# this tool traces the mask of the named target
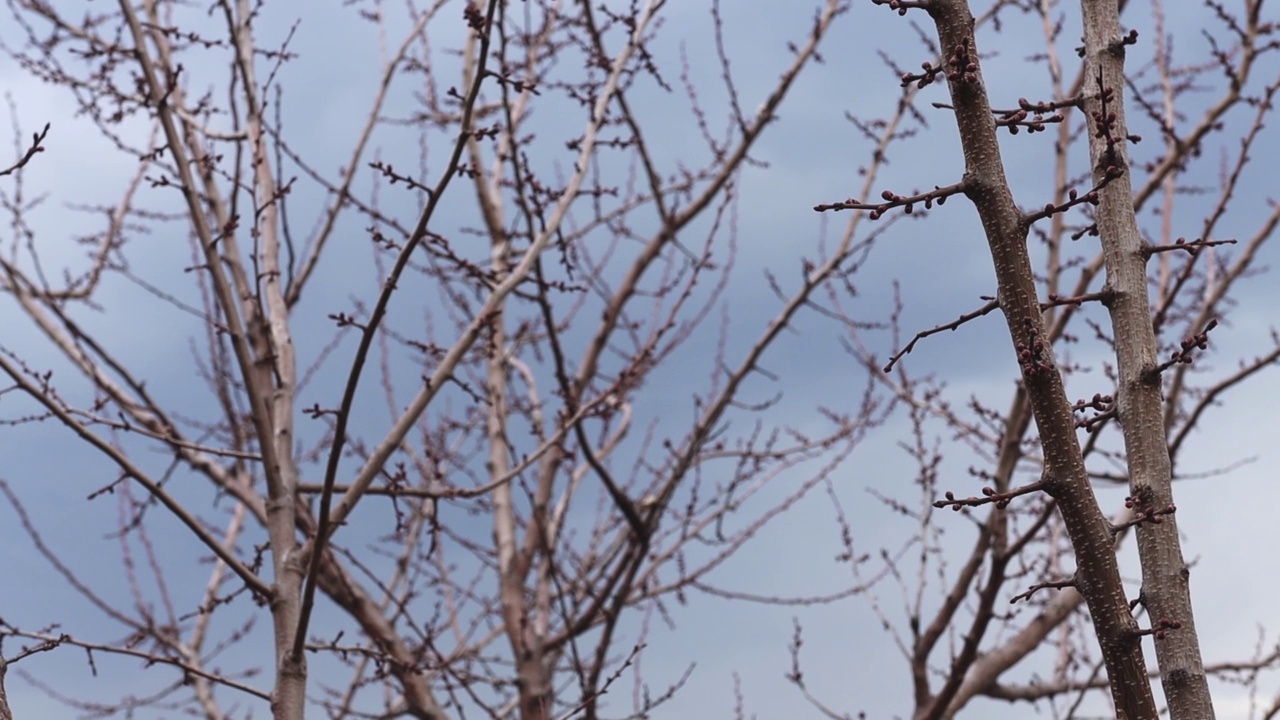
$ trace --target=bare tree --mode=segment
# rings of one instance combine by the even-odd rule
[[[175,2],[125,2],[89,10],[21,0],[8,5],[21,38],[7,49],[24,71],[63,88],[136,170],[88,239],[89,255],[58,268],[23,193],[22,173],[59,135],[47,129],[20,151],[6,203],[15,233],[3,259],[4,291],[57,360],[34,362],[30,347],[5,346],[0,365],[10,384],[10,424],[59,423],[114,469],[78,489],[98,501],[120,497],[122,560],[135,602],[118,602],[44,537],[50,519],[26,511],[40,488],[26,476],[0,484],[33,546],[108,623],[64,621],[58,631],[5,619],[0,635],[23,642],[10,665],[35,651],[78,646],[97,656],[132,656],[173,670],[153,694],[92,703],[56,686],[49,693],[82,711],[106,715],[172,707],[212,718],[254,713],[245,700],[269,700],[272,716],[599,717],[601,697],[641,654],[647,625],[669,597],[689,591],[765,524],[810,492],[876,422],[875,398],[823,411],[823,431],[802,433],[770,421],[771,400],[743,398],[743,388],[809,298],[865,246],[849,238],[790,291],[745,347],[684,348],[693,334],[712,334],[735,255],[737,185],[754,147],[845,7],[829,0],[797,27],[791,57],[755,112],[742,108],[728,56],[719,55],[723,81],[711,107],[659,29],[667,3],[654,0],[619,8],[560,2],[349,4],[350,21],[369,23],[384,41],[381,75],[337,173],[328,168],[333,152],[306,152],[306,118],[290,113],[288,81],[305,63],[291,44],[296,28],[263,42],[267,13],[298,13],[297,6],[225,1],[204,12]],[[85,322],[81,310],[108,307],[115,322],[149,315],[102,299],[121,280],[197,320],[165,330],[169,343],[190,344],[191,375],[164,389],[138,369],[106,323]],[[204,595],[184,603],[157,534],[175,518],[213,559]],[[259,613],[270,619],[274,665],[266,672],[217,660],[251,635]],[[176,229],[188,238],[191,261],[185,268],[147,264],[143,237]],[[696,154],[670,155],[650,125],[675,121],[704,139]],[[673,687],[635,695],[633,713],[645,714],[675,692]],[[369,276],[349,271],[357,236],[373,250]],[[748,502],[782,476],[788,480],[782,499],[762,509]],[[714,4],[703,43],[721,43],[724,26]],[[326,316],[337,333],[316,342],[315,319]],[[197,479],[216,490],[216,503],[190,487]],[[371,408],[381,394],[387,419]]]
[[[690,677],[687,668],[656,684],[642,671],[653,624],[674,623],[691,593],[776,606],[862,602],[891,634],[908,666],[914,718],[953,718],[982,698],[1048,705],[1057,717],[1076,717],[1094,695],[1129,719],[1157,717],[1156,674],[1173,718],[1213,717],[1208,677],[1230,677],[1254,686],[1280,650],[1225,664],[1201,661],[1172,492],[1182,454],[1227,393],[1280,360],[1274,335],[1230,371],[1213,367],[1211,341],[1280,221],[1280,209],[1240,203],[1280,82],[1262,67],[1280,45],[1262,0],[1204,7],[1204,56],[1175,54],[1161,4],[997,0],[973,9],[963,0],[817,0],[772,40],[788,48],[788,62],[761,73],[729,50],[733,27],[720,3],[407,2],[345,4],[352,34],[377,39],[379,64],[366,101],[299,102],[304,87],[359,56],[347,37],[307,45],[309,13],[292,4],[221,0],[200,8],[162,0],[86,5],[10,0],[5,51],[26,76],[57,86],[130,172],[104,203],[26,185],[62,141],[60,118],[32,117],[20,95],[9,99],[15,126],[27,125],[0,180],[10,233],[0,254],[0,285],[17,332],[0,337],[5,434],[56,427],[75,442],[36,469],[0,467],[0,487],[20,531],[9,536],[59,574],[85,611],[46,624],[0,613],[0,718],[8,717],[6,678],[88,716],[308,717],[657,717]],[[762,137],[789,132],[784,110],[803,72],[843,80],[840,19],[890,16],[916,16],[921,45],[885,48],[883,81],[901,91],[884,114],[849,96],[862,185],[856,197],[816,208],[848,221],[834,236],[795,245],[763,278],[772,311],[745,315],[733,305],[744,176],[768,167],[757,155]],[[880,318],[859,305],[862,264],[917,216],[936,228],[966,205],[976,208],[995,269],[993,294],[952,321],[918,332],[904,325],[910,295]],[[726,589],[714,575],[772,521],[825,490],[839,524],[839,591],[807,598],[784,588]],[[845,514],[839,469],[887,420],[904,417],[911,436],[895,438],[918,468],[914,498],[877,492],[887,512],[913,521],[910,538],[871,538]],[[1000,310],[1014,352],[977,348],[985,363],[1005,361],[1018,380],[1008,401],[955,397],[929,365],[929,338]],[[791,426],[782,408],[806,379],[780,358],[808,350],[804,316],[841,333],[849,379]],[[111,527],[122,581],[95,579],[109,550],[57,541],[68,503],[51,506],[43,479],[88,449],[95,471],[64,483]],[[882,191],[882,174],[922,131],[957,127],[961,177],[929,177],[930,165],[911,169],[928,191]],[[1024,60],[987,54],[1028,27],[1043,32],[1044,97],[1012,101],[987,88],[992,67]],[[35,668],[78,647],[94,673],[145,662],[148,682],[100,697]],[[820,714],[840,719],[852,699],[819,697],[806,682],[797,621],[788,678]],[[1025,187],[1004,163],[1011,149],[1051,144],[1053,162]],[[62,238],[47,230],[49,201],[76,212],[90,230]],[[1116,552],[1133,534],[1141,554],[1142,587],[1125,584]],[[1128,498],[1107,517],[1094,491],[1102,483],[1128,486]],[[1147,13],[1151,38],[1122,29],[1120,13]],[[946,473],[958,455],[982,492]],[[970,548],[943,537],[957,526],[973,528]],[[146,356],[132,342],[139,322],[147,332]],[[897,587],[902,615],[885,603]]]
[[[950,100],[933,106],[954,118],[966,166],[961,179],[929,178],[934,190],[819,205],[818,211],[866,211],[873,220],[940,204],[962,194],[975,206],[995,265],[996,292],[980,308],[912,337],[883,368],[864,333],[853,329],[854,352],[913,412],[921,471],[920,544],[937,547],[935,509],[989,507],[971,552],[948,576],[941,608],[931,612],[916,594],[900,646],[913,668],[916,718],[951,718],[975,696],[1022,700],[1078,696],[1059,712],[1070,718],[1087,689],[1108,687],[1117,718],[1155,718],[1159,713],[1147,674],[1158,672],[1171,718],[1215,717],[1190,604],[1189,567],[1180,548],[1171,483],[1175,459],[1192,431],[1225,392],[1280,360],[1275,336],[1233,371],[1197,378],[1210,336],[1280,219],[1274,198],[1247,238],[1216,238],[1221,221],[1230,210],[1280,83],[1257,70],[1258,57],[1277,49],[1277,28],[1258,1],[1234,11],[1210,2],[1206,7],[1222,36],[1206,33],[1211,57],[1204,64],[1174,60],[1160,2],[1153,4],[1156,48],[1151,64],[1136,73],[1125,67],[1126,50],[1140,43],[1137,31],[1121,29],[1121,1],[1080,1],[1084,39],[1073,83],[1061,48],[1066,12],[1055,3],[998,3],[975,21],[967,2],[874,0],[904,15],[922,9],[936,29],[922,73],[897,71],[909,99],[928,86],[946,84]],[[1006,320],[1021,377],[1008,411],[974,400],[966,412],[954,409],[933,382],[908,376],[900,361],[923,339],[998,310]],[[1009,110],[993,109],[983,78],[982,22],[1018,11],[1041,19],[1047,51],[1037,57],[1053,86],[1044,100],[1018,99]],[[1200,154],[1233,112],[1241,116],[1242,136],[1224,158],[1215,202],[1202,206],[1204,218],[1186,231],[1171,222],[1175,200],[1205,184],[1194,175]],[[981,496],[962,497],[937,483],[937,456],[927,451],[927,425],[937,420],[992,464],[969,471],[985,482]],[[1080,611],[1084,604],[1101,652],[1100,664],[1081,664],[1088,648],[1073,632],[1060,635],[1053,679],[1017,686],[1000,678]],[[1056,127],[1054,174],[1046,195],[1013,194],[1001,156],[1016,142],[1033,143]],[[1057,359],[1055,350],[1095,335],[1115,352],[1091,400],[1068,401],[1063,378],[1088,368]],[[1114,553],[1129,528],[1136,528],[1143,583],[1136,597],[1126,595]],[[1128,483],[1125,508],[1107,521],[1091,488],[1098,481]],[[1002,596],[1028,602],[1050,587],[1061,591],[1031,614],[1009,618],[997,609]],[[1225,77],[1217,102],[1190,104],[1188,96],[1214,76]],[[1275,665],[1276,653],[1261,653],[1251,662],[1220,665],[1211,671],[1234,673]],[[1158,228],[1141,229],[1137,215],[1153,200],[1163,200]],[[918,582],[923,587],[942,555],[921,552]],[[939,641],[950,631],[962,634],[962,643],[938,662]],[[1133,127],[1148,124],[1156,148],[1143,153]],[[1153,636],[1159,670],[1146,666],[1140,642]],[[1109,326],[1085,313],[1090,302],[1109,311]],[[1133,611],[1140,607],[1148,613],[1147,628],[1140,630]],[[1027,577],[1034,580],[1024,592],[1004,590]],[[797,628],[795,682],[802,686]],[[1001,144],[998,131],[1027,135]],[[1126,107],[1139,110],[1139,122],[1126,120]],[[885,553],[886,562],[897,576],[903,570]],[[1122,450],[1107,443],[1120,430]],[[1188,120],[1188,104],[1203,114]],[[1075,569],[1061,569],[1068,555]]]

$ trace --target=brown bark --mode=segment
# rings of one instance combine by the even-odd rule
[[[1095,183],[1120,170],[1100,191],[1096,219],[1106,267],[1106,289],[1118,364],[1117,411],[1122,431],[1129,474],[1130,494],[1141,508],[1162,509],[1173,505],[1170,456],[1167,444],[1159,360],[1148,293],[1147,261],[1134,210],[1124,103],[1124,62],[1126,45],[1115,0],[1082,0],[1087,81],[1083,107],[1089,124],[1091,165]],[[1161,680],[1172,718],[1206,720],[1214,715],[1191,608],[1188,567],[1182,554],[1175,514],[1168,514],[1159,523],[1147,522],[1136,527],[1143,580],[1142,599],[1154,624],[1163,620],[1177,621],[1182,627],[1154,636]]]
[[[299,629],[302,568],[297,555],[295,500],[297,473],[292,458],[292,380],[294,373],[278,273],[265,282],[267,301],[260,306],[249,291],[252,285],[240,265],[231,262],[231,278],[224,270],[224,254],[239,259],[232,218],[219,204],[214,206],[220,229],[217,234],[206,219],[206,210],[197,189],[196,167],[208,168],[200,162],[202,149],[189,124],[180,120],[174,110],[181,98],[176,72],[162,77],[162,70],[177,67],[168,56],[168,46],[163,34],[152,34],[155,43],[149,41],[147,28],[161,25],[153,5],[145,25],[127,0],[118,3],[128,28],[145,84],[148,101],[154,108],[180,179],[180,187],[211,278],[244,385],[261,454],[268,495],[267,526],[274,574],[269,602],[272,617],[277,677],[271,703],[275,720],[303,720],[307,671],[305,656],[292,650]],[[246,69],[250,10],[245,2],[237,5],[238,19],[227,5],[225,18],[237,44],[242,82],[252,84],[253,78]],[[255,158],[263,152],[260,126],[255,124]],[[253,185],[259,193],[264,172],[257,172]],[[159,50],[154,60],[147,49],[153,44]],[[270,239],[263,246],[275,248]],[[207,170],[201,179],[209,183]]]
[[[4,681],[8,666],[6,661],[0,657],[0,720],[13,720],[13,716],[8,703]]]
[[[1076,433],[1075,423],[1043,319],[1026,244],[1029,225],[1013,199],[1004,171],[991,109],[981,77],[972,16],[966,0],[935,0],[930,6],[943,52],[956,71],[948,82],[965,158],[964,192],[978,210],[995,267],[999,300],[1014,345],[1024,353],[1019,363],[1044,454],[1046,490],[1057,501],[1077,558],[1076,585],[1085,599],[1094,622],[1118,717],[1134,720],[1155,718],[1157,714],[1138,637],[1138,627],[1129,608],[1113,549],[1111,528],[1092,493]]]

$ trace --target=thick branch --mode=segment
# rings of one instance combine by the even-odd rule
[[[1157,363],[1158,351],[1152,324],[1146,270],[1146,255],[1136,221],[1130,177],[1123,96],[1125,48],[1136,36],[1123,36],[1114,0],[1082,0],[1087,75],[1098,83],[1083,95],[1090,129],[1090,152],[1094,178],[1115,177],[1100,192],[1096,220],[1101,240],[1111,299],[1109,305],[1118,364],[1117,413],[1122,428],[1130,481],[1130,495],[1149,507],[1173,507],[1171,468],[1164,421],[1162,389]],[[1168,514],[1159,523],[1145,522],[1136,527],[1143,574],[1143,594],[1150,616],[1181,622],[1181,629],[1163,634],[1155,643],[1163,688],[1173,719],[1212,720],[1214,714],[1192,616],[1187,567],[1182,554],[1175,515]]]
[[[981,78],[971,12],[965,0],[936,0],[929,5],[950,69],[948,82],[966,160],[965,191],[977,209],[987,237],[997,276],[998,298],[1019,356],[1024,381],[1044,452],[1049,493],[1057,499],[1079,563],[1079,588],[1093,616],[1118,715],[1131,720],[1154,718],[1157,714],[1136,634],[1137,627],[1128,606],[1111,543],[1111,532],[1091,490],[1075,431],[1074,420],[1043,320],[1026,245],[1027,223],[1014,202],[1004,172],[992,113]],[[942,717],[950,698],[940,696],[926,717]]]

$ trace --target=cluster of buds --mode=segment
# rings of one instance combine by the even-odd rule
[[[901,78],[901,86],[906,87],[914,83],[919,88],[923,88],[932,83],[942,71],[941,67],[934,66],[931,62],[926,61],[922,63],[922,73],[904,73]]]
[[[1157,639],[1165,639],[1168,630],[1175,630],[1183,628],[1181,621],[1161,617],[1152,628],[1151,634]]]
[[[1107,140],[1109,146],[1114,144],[1114,131],[1118,118],[1115,112],[1107,109],[1107,105],[1114,100],[1114,90],[1110,88],[1103,88],[1100,93],[1101,108],[1091,113],[1095,126],[1095,136]]]
[[[1051,371],[1052,367],[1046,356],[1044,341],[1039,337],[1039,330],[1032,319],[1028,318],[1024,320],[1024,327],[1029,338],[1028,342],[1019,342],[1016,346],[1019,365],[1025,377],[1033,377]]]
[[[880,196],[884,203],[861,202],[853,198],[840,202],[816,205],[813,210],[820,212],[847,210],[869,210],[869,219],[875,220],[880,218],[890,209],[901,207],[908,214],[912,213],[916,204],[923,204],[925,209],[931,209],[934,204],[943,205],[948,197],[963,193],[966,188],[964,181],[945,187],[935,187],[932,191],[914,193],[910,195],[901,195],[889,190],[883,190]]]
[[[1142,492],[1138,495],[1132,495],[1125,498],[1125,507],[1136,511],[1132,520],[1116,528],[1118,530],[1124,527],[1135,526],[1145,523],[1160,524],[1164,521],[1162,516],[1176,514],[1176,505],[1172,503],[1160,508],[1150,505],[1147,497],[1150,492]]]
[[[935,508],[951,507],[953,511],[959,511],[964,507],[973,507],[984,504],[993,504],[1000,509],[1006,508],[1018,493],[999,493],[993,487],[986,486],[981,489],[983,497],[979,498],[974,496],[959,498],[951,491],[945,491],[943,500],[933,502]]]
[[[479,7],[473,2],[468,2],[464,8],[464,18],[468,26],[474,31],[478,33],[483,31],[485,24],[485,18],[483,13]]]
[[[1181,341],[1179,350],[1174,351],[1169,359],[1156,368],[1157,374],[1177,364],[1189,364],[1194,360],[1193,350],[1203,351],[1207,349],[1208,343],[1208,333],[1218,326],[1218,322],[1215,318],[1208,322],[1203,331],[1190,336]]]
[[[368,163],[369,167],[377,171],[392,185],[399,183],[404,183],[410,190],[419,191],[423,191],[429,194],[432,192],[430,188],[407,175],[397,172],[391,164],[380,161],[375,161]]]
[[[1091,400],[1079,400],[1074,404],[1073,409],[1078,412],[1090,407],[1099,411],[1107,411],[1113,406],[1114,400],[1113,396],[1096,393]]]
[[[1175,351],[1171,359],[1176,362],[1188,364],[1192,361],[1192,357],[1191,350],[1196,349],[1203,351],[1207,349],[1208,339],[1208,333],[1214,329],[1217,325],[1217,320],[1213,319],[1207,324],[1204,330],[1183,340],[1180,344],[1180,350]]]
[[[1006,110],[996,111],[996,127],[1007,127],[1011,134],[1017,135],[1020,127],[1026,127],[1030,133],[1046,130],[1046,125],[1050,123],[1060,123],[1064,121],[1064,116],[1056,111],[1058,106],[1052,103],[1032,103],[1024,98],[1019,98],[1019,107],[1015,110]],[[1054,114],[1046,116],[1050,111]]]
[[[947,61],[949,69],[947,76],[952,83],[976,83],[978,67],[976,59],[970,55],[967,44],[957,44],[953,49]]]
[[[946,78],[954,84],[977,82],[978,67],[976,59],[971,56],[966,45],[956,44],[946,62]],[[944,72],[944,67],[935,66],[932,62],[926,61],[921,64],[922,73],[904,73],[901,78],[901,86],[906,87],[914,83],[917,88],[923,88],[935,82],[938,76]],[[1039,129],[1044,130],[1043,122],[1056,122],[1050,119],[1038,119]],[[1025,113],[1015,124],[1024,124]],[[1020,111],[1010,111],[1014,114]],[[1060,116],[1056,121],[1062,121]],[[1003,124],[1010,125],[1008,121]]]
[[[1115,404],[1113,396],[1096,393],[1091,400],[1078,400],[1073,406],[1073,411],[1082,412],[1087,409],[1093,409],[1099,412],[1091,417],[1078,419],[1075,424],[1077,428],[1082,428],[1091,433],[1096,426],[1104,420],[1115,415]]]
[[[1020,127],[1026,127],[1030,133],[1046,130],[1046,124],[1063,122],[1063,118],[1059,113],[1047,118],[1040,114],[1036,114],[1028,121],[1028,116],[1032,114],[1020,109],[1003,113],[996,118],[996,127],[1007,127],[1012,135],[1017,135]]]
[[[944,499],[935,501],[931,504],[936,508],[950,507],[954,511],[960,511],[964,508],[993,504],[999,509],[1007,508],[1013,499],[1022,496],[1043,491],[1048,487],[1050,481],[1046,478],[1018,487],[1001,492],[990,486],[985,486],[981,489],[982,497],[971,496],[964,498],[957,497],[953,491],[944,492]]]
[[[1123,171],[1119,166],[1119,155],[1117,151],[1118,140],[1115,132],[1118,121],[1117,114],[1107,106],[1115,100],[1115,92],[1113,88],[1102,87],[1102,77],[1099,73],[1098,82],[1100,88],[1099,97],[1099,109],[1090,113],[1095,125],[1094,136],[1104,140],[1107,147],[1106,156],[1109,163],[1105,170],[1106,178],[1110,179],[1119,176]],[[1141,137],[1135,134],[1126,136],[1126,140],[1135,144],[1141,141]]]
[[[1182,622],[1170,618],[1162,617],[1154,622],[1151,628],[1143,630],[1137,630],[1133,633],[1135,637],[1140,637],[1146,635],[1150,635],[1159,640],[1166,639],[1169,630],[1177,630],[1182,628]],[[1139,600],[1131,603],[1131,607],[1134,607],[1143,600]]]
[[[915,202],[923,199],[925,209],[931,209],[935,198],[930,194],[918,194],[911,196],[903,196],[888,190],[881,192],[881,197],[887,204],[881,208],[877,208],[870,213],[870,219],[877,219],[882,215],[884,210],[897,206],[901,206],[906,214],[912,214]],[[940,206],[945,203],[946,196],[937,197],[937,202]]]
[[[1069,190],[1067,200],[1061,204],[1047,203],[1042,210],[1028,214],[1027,221],[1034,222],[1052,215],[1065,212],[1076,206],[1086,204],[1096,206],[1100,203],[1099,189],[1119,175],[1118,171],[1113,175],[1111,171],[1116,169],[1112,166],[1108,168],[1108,175],[1097,187],[1082,194],[1073,188]]]
[[[331,313],[327,317],[334,321],[339,328],[351,327],[355,327],[360,329],[364,329],[364,325],[356,320],[354,316],[349,315],[344,312]]]

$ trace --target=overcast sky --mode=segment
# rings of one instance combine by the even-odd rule
[[[825,61],[805,74],[753,155],[768,166],[745,170],[741,190],[737,267],[725,299],[729,349],[752,343],[778,304],[765,288],[764,271],[794,279],[800,255],[812,256],[843,227],[844,218],[818,215],[811,207],[857,193],[870,147],[843,115],[884,116],[891,110],[899,89],[875,53],[881,48],[905,68],[927,58],[907,18],[857,0],[821,51]],[[657,620],[640,667],[657,692],[694,665],[689,681],[657,718],[732,717],[736,673],[748,716],[801,720],[820,716],[785,679],[794,619],[805,627],[804,670],[810,692],[841,712],[873,718],[908,717],[911,707],[909,667],[864,595],[817,608],[759,606],[696,595],[671,609],[674,630]],[[1274,548],[1280,547],[1280,528],[1274,516],[1280,371],[1260,375],[1215,410],[1183,454],[1179,470],[1195,472],[1253,459],[1228,475],[1184,482],[1176,490],[1205,662],[1239,661],[1253,655],[1261,626],[1277,632]],[[290,47],[298,57],[281,71],[292,142],[328,171],[341,164],[361,124],[378,66],[376,36],[340,2],[266,3],[257,31],[262,45],[276,45],[297,24]],[[49,269],[80,265],[85,252],[73,239],[98,230],[101,216],[74,208],[114,202],[135,166],[98,135],[64,88],[42,83],[6,57],[0,59],[0,85],[14,102],[23,138],[50,121],[48,148],[24,173],[25,193],[48,195],[29,218]],[[131,603],[109,535],[118,519],[113,501],[85,499],[116,472],[56,422],[0,426],[0,476],[16,489],[47,540],[108,597]],[[972,206],[955,200],[922,221],[908,219],[892,227],[855,279],[861,294],[850,306],[868,320],[883,320],[892,304],[892,281],[901,282],[904,328],[911,333],[976,308],[995,289],[989,258]],[[850,585],[829,500],[820,491],[772,524],[712,578],[722,587],[748,592],[825,593]],[[79,309],[85,322],[105,334],[159,396],[181,408],[190,386],[192,319],[126,282],[108,283],[98,309]],[[833,472],[833,485],[854,523],[854,542],[862,553],[901,547],[912,525],[876,501],[870,492],[912,498],[915,468],[898,443],[908,439],[906,418],[894,417]],[[814,403],[854,402],[865,380],[839,344],[839,327],[812,315],[801,319],[796,337],[766,358],[778,385],[752,388],[762,396],[784,392],[781,424],[812,427]],[[974,395],[997,409],[1007,406],[1017,368],[1000,318],[995,314],[923,343],[907,361],[912,374],[938,373],[957,407]],[[0,507],[1,618],[29,629],[56,622],[75,635],[92,636],[93,613],[29,547],[12,508]],[[726,44],[746,108],[756,107],[791,57],[786,43],[804,38],[816,2],[725,3]],[[356,293],[350,278],[372,279],[367,242],[354,219],[296,317],[301,367],[319,352],[333,331],[324,315],[344,308]],[[948,113],[928,106],[946,93],[936,86],[922,104],[930,129],[895,149],[879,186],[904,191],[957,182],[964,165]],[[990,94],[1000,107],[1043,96],[1044,70],[1026,60],[1043,48],[1035,21],[979,37]],[[1214,336],[1213,372],[1228,373],[1238,359],[1267,350],[1280,299],[1275,280],[1263,275],[1242,286],[1243,301]],[[654,54],[671,62],[687,53],[691,78],[717,108],[719,81],[706,2],[671,2]],[[19,667],[44,680],[107,698],[138,679],[136,664],[99,656],[95,678],[78,652],[65,649],[26,661]],[[137,273],[178,292],[190,279],[186,231],[176,222],[139,243],[148,252],[130,257]],[[1048,189],[1042,170],[1052,159],[1052,138],[1022,136],[1004,141],[1010,179],[1024,208],[1044,202]],[[664,164],[706,151],[688,116],[664,111],[662,94],[639,111],[660,138]],[[0,346],[37,367],[58,368],[56,355],[21,318],[9,297],[0,297]],[[1220,236],[1251,233],[1276,191],[1264,174],[1241,188],[1239,217],[1224,222]],[[1179,7],[1166,22],[1189,61],[1207,55],[1199,29],[1213,24],[1211,12],[1168,0]],[[667,394],[639,401],[647,418],[688,411],[687,394],[706,378],[666,369]],[[23,678],[10,673],[7,690],[18,718],[71,717]],[[974,458],[955,447],[943,467],[943,484],[967,495],[976,488],[965,471]],[[1217,685],[1215,695],[1221,719],[1247,718],[1247,700],[1237,686]],[[176,568],[199,552],[175,525],[160,553]],[[976,701],[966,710],[966,718],[1028,717],[1028,708]],[[889,622],[905,625],[900,591],[886,584],[875,595]],[[1071,378],[1072,398],[1111,391],[1098,373]],[[0,413],[6,421],[34,411],[34,406],[9,392],[0,397]],[[1192,196],[1177,217],[1194,237],[1204,207]],[[1257,147],[1255,157],[1280,157],[1280,132],[1272,127]],[[320,207],[324,195],[301,182],[290,203]],[[67,372],[55,375],[69,397],[86,398],[84,384]],[[178,604],[190,605],[202,590],[206,569],[200,566]],[[690,356],[705,355],[715,346],[715,332],[691,341]],[[234,649],[245,656],[267,651],[265,617],[254,637],[263,644]],[[1237,137],[1228,132],[1213,138],[1204,155],[1214,158]],[[970,547],[969,525],[957,517],[953,534],[960,551]],[[361,421],[386,425],[386,408],[370,402]],[[1101,490],[1104,512],[1119,510],[1125,492]],[[1130,547],[1121,570],[1135,589],[1139,566]],[[1075,6],[1067,2],[1065,37],[1078,37]],[[437,42],[457,43],[455,24],[441,22]],[[15,135],[6,114],[0,136],[6,158]],[[896,349],[887,334],[872,335],[882,357]],[[1132,13],[1126,20],[1149,36],[1150,17]],[[6,16],[0,23],[0,40],[19,41]],[[1074,349],[1077,361],[1100,357],[1100,347]],[[2,252],[11,252],[13,230],[0,230]],[[1217,161],[1206,161],[1206,186],[1216,182]],[[1264,679],[1263,693],[1280,692],[1280,678]],[[407,98],[391,102],[389,114],[412,107]],[[125,131],[145,135],[148,125],[136,119]],[[394,138],[387,136],[383,156],[396,157]],[[412,203],[402,202],[402,222],[414,218]],[[195,67],[192,81],[221,69]],[[1011,678],[1026,681],[1034,670],[1018,668]],[[1151,55],[1140,45],[1130,66]],[[5,177],[0,190],[12,194],[14,178]],[[445,215],[444,222],[463,223],[465,215]],[[1261,264],[1275,264],[1274,247]],[[1261,74],[1280,72],[1274,61]],[[553,110],[538,121],[555,123]]]

